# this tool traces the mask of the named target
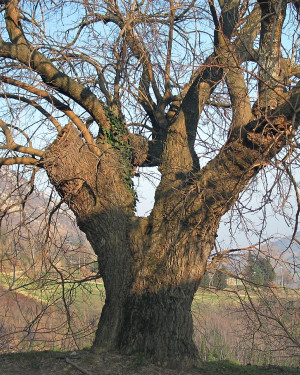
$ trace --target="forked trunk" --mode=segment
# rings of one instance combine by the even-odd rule
[[[108,350],[114,350],[127,354],[140,354],[160,365],[175,368],[186,368],[200,364],[198,352],[193,340],[192,301],[200,280],[205,270],[206,256],[209,252],[207,243],[204,247],[206,251],[195,252],[200,243],[194,244],[195,236],[191,233],[171,233],[153,238],[151,233],[155,232],[149,220],[141,218],[134,218],[128,226],[129,239],[121,238],[119,227],[110,222],[110,229],[119,239],[120,243],[128,243],[128,249],[123,247],[123,255],[127,253],[127,259],[114,258],[115,248],[107,249],[107,255],[105,262],[93,240],[91,242],[99,256],[101,270],[107,295],[93,346],[94,352],[102,352]],[[152,228],[150,233],[146,233],[147,228]]]
[[[130,354],[141,353],[155,362],[165,366],[176,368],[186,368],[199,364],[198,350],[193,342],[192,301],[205,270],[208,257],[214,245],[216,232],[221,218],[235,200],[238,194],[255,172],[250,167],[252,154],[243,153],[237,164],[236,150],[243,147],[240,142],[234,142],[207,167],[198,172],[185,173],[183,168],[193,168],[193,161],[185,153],[182,160],[182,170],[168,173],[164,171],[161,182],[156,192],[155,205],[150,216],[146,218],[135,217],[133,213],[134,197],[128,186],[128,173],[120,156],[120,152],[104,142],[98,144],[102,152],[100,157],[96,156],[86,147],[73,126],[68,125],[59,139],[51,145],[45,153],[44,166],[54,186],[76,215],[79,227],[86,235],[98,257],[100,273],[103,279],[106,292],[106,300],[99,323],[93,347],[94,351],[117,351]],[[164,168],[177,157],[173,152],[165,158]]]
[[[236,1],[223,1],[215,8],[213,1],[209,2],[212,19],[215,25],[213,52],[201,66],[197,67],[196,48],[186,52],[179,63],[173,62],[175,46],[180,46],[180,34],[176,30],[178,21],[183,25],[191,19],[195,2],[178,2],[160,17],[151,16],[152,8],[137,2],[124,2],[126,6],[118,6],[116,1],[98,2],[104,13],[90,18],[89,1],[80,1],[86,8],[87,22],[80,23],[74,41],[79,48],[81,44],[77,39],[84,27],[93,27],[97,21],[119,32],[108,36],[99,53],[91,52],[91,58],[81,53],[59,55],[28,34],[31,27],[22,28],[23,14],[18,8],[20,0],[1,1],[1,9],[5,13],[6,31],[0,41],[0,55],[15,62],[6,66],[1,81],[1,98],[6,99],[9,110],[2,113],[6,116],[17,107],[21,111],[18,116],[12,116],[11,124],[1,123],[1,148],[6,156],[0,159],[0,164],[21,163],[44,167],[54,187],[76,216],[79,227],[85,233],[99,259],[99,269],[105,285],[106,299],[93,346],[95,351],[115,350],[126,353],[141,353],[163,366],[188,367],[198,363],[197,349],[193,342],[193,327],[191,309],[194,294],[204,273],[221,217],[226,213],[254,175],[289,143],[299,125],[299,85],[289,78],[299,77],[299,67],[282,55],[281,37],[285,20],[287,0],[261,0],[246,14]],[[158,166],[162,178],[156,193],[154,209],[148,218],[136,218],[133,213],[135,197],[131,184],[133,166]],[[216,156],[201,169],[196,151],[199,125],[202,114],[209,103],[218,107],[217,116],[210,120],[213,112],[207,111],[207,123],[199,134],[212,134],[206,147],[206,136],[199,142],[206,150],[203,160],[213,155],[226,135],[221,133],[220,120],[228,137]],[[37,131],[52,122],[59,132],[57,139],[45,152],[35,149],[31,143]],[[28,106],[37,109],[45,119],[34,120],[32,131],[20,130],[18,124]],[[213,104],[211,92],[225,83],[229,95],[225,107],[220,103]],[[257,77],[258,90],[257,105],[251,106],[248,86]],[[258,72],[245,80],[243,64],[257,60]],[[162,46],[166,41],[165,60],[163,51],[155,58],[151,40],[154,36]],[[89,130],[89,118],[86,125],[81,121],[88,113],[98,125],[98,136]],[[60,111],[72,121],[62,128],[55,116]],[[175,66],[184,65],[195,52],[195,63],[184,67],[178,76]],[[86,63],[91,67],[90,77],[76,75]],[[142,40],[139,30],[149,30],[146,40]],[[14,68],[24,82],[12,79]],[[184,74],[192,70],[189,82],[184,83]],[[90,90],[90,86],[101,93],[99,100]],[[131,127],[141,130],[141,134],[130,134]],[[25,105],[11,106],[11,100],[17,100]],[[128,71],[134,72],[134,86],[129,78]],[[65,66],[70,66],[70,77],[63,71]],[[222,101],[221,89],[214,98]],[[39,88],[37,74],[45,84]],[[137,122],[131,122],[133,113],[137,114]],[[127,113],[131,124],[123,123]],[[16,144],[19,138],[25,141],[24,145]],[[299,1],[291,0],[298,10]],[[232,116],[232,124],[228,124],[228,115]],[[97,73],[99,80],[90,79]],[[77,117],[71,108],[81,113]],[[54,106],[48,114],[48,105]],[[7,85],[15,86],[12,92]],[[20,73],[27,67],[28,73]],[[71,107],[66,104],[70,98]],[[73,45],[68,43],[65,50]]]
[[[112,248],[106,250],[106,256],[103,260],[103,255],[94,240],[96,234],[89,235],[91,225],[85,226],[86,233],[99,257],[104,282],[107,293],[107,299],[102,314],[93,347],[94,352],[101,352],[107,350],[114,350],[128,354],[141,354],[160,365],[173,368],[186,368],[199,365],[200,361],[197,348],[193,341],[192,301],[201,279],[205,271],[206,262],[214,243],[215,235],[218,225],[218,219],[210,224],[208,220],[197,228],[195,224],[197,219],[189,214],[188,207],[182,203],[181,195],[175,194],[169,207],[160,205],[160,196],[167,193],[160,188],[157,194],[156,206],[150,218],[127,217],[127,237],[121,240],[120,223],[109,221],[110,230],[119,240],[120,248],[123,244],[123,259],[115,258],[116,250]],[[98,223],[98,230],[104,225]],[[164,218],[166,211],[168,215]]]
[[[117,351],[125,353],[141,353],[146,357],[159,364],[176,368],[192,366],[199,363],[198,353],[193,340],[193,325],[191,311],[192,300],[205,269],[207,258],[214,243],[214,235],[219,223],[199,225],[199,216],[194,216],[190,207],[197,208],[196,204],[186,205],[179,190],[170,188],[171,181],[161,185],[156,194],[156,204],[150,218],[138,218],[133,215],[133,197],[120,174],[119,162],[112,149],[107,149],[100,160],[87,149],[73,127],[65,127],[64,134],[45,152],[44,165],[51,180],[60,194],[76,214],[79,227],[86,235],[99,259],[99,270],[103,279],[106,292],[106,298],[93,346],[94,352]],[[206,217],[205,212],[202,208],[200,217]]]

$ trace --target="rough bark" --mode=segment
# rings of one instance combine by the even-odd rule
[[[43,164],[51,180],[62,197],[75,212],[80,229],[84,231],[99,258],[99,267],[106,291],[106,302],[101,315],[94,345],[94,351],[116,350],[128,353],[141,352],[160,364],[174,367],[198,364],[198,354],[192,339],[193,330],[192,326],[191,305],[195,291],[204,272],[207,258],[214,242],[214,236],[218,226],[218,219],[197,229],[196,220],[206,220],[206,209],[200,210],[198,216],[193,216],[195,212],[187,207],[185,194],[190,194],[193,201],[199,194],[191,192],[196,189],[192,184],[181,180],[161,185],[157,193],[157,203],[152,215],[148,218],[137,218],[132,214],[133,197],[122,177],[114,149],[105,151],[110,155],[103,153],[102,158],[92,154],[84,144],[73,125],[68,124],[58,140],[45,151]],[[179,183],[184,188],[184,195],[177,189],[172,188]]]
[[[152,138],[149,142],[136,135],[132,135],[121,120],[121,102],[116,103],[119,113],[107,107],[85,86],[58,69],[56,65],[28,42],[23,33],[17,0],[1,2],[6,6],[5,19],[10,42],[0,39],[0,56],[13,60],[37,73],[45,84],[74,101],[90,114],[100,128],[96,140],[80,118],[66,106],[45,91],[11,78],[2,78],[3,82],[16,86],[46,100],[72,120],[66,127],[56,126],[59,133],[57,140],[42,153],[33,155],[42,159],[27,159],[45,168],[52,183],[76,216],[79,227],[86,235],[99,259],[99,269],[105,285],[106,299],[93,346],[96,352],[116,350],[126,353],[138,352],[165,366],[186,368],[200,363],[194,342],[191,309],[194,294],[205,271],[207,260],[213,247],[220,220],[233,204],[255,174],[276,155],[289,140],[299,123],[299,86],[292,87],[287,94],[284,90],[280,36],[285,16],[286,2],[275,0],[260,1],[250,14],[245,27],[241,29],[237,1],[219,2],[221,9],[220,18],[212,0],[209,5],[215,25],[214,53],[192,75],[190,82],[173,99],[170,93],[170,64],[173,33],[171,26],[176,17],[173,8],[164,86],[158,83],[147,45],[140,39],[133,22],[125,21],[120,11],[110,12],[98,19],[113,22],[122,30],[119,36],[142,66],[137,99],[152,123]],[[232,118],[227,141],[213,160],[200,170],[199,162],[195,149],[195,142],[201,114],[215,87],[222,79],[226,82],[232,108]],[[134,217],[134,197],[130,180],[135,165],[158,165],[163,176],[156,192],[154,209],[148,218]],[[258,111],[253,109],[241,64],[246,59],[257,60],[259,66]],[[254,51],[253,44],[261,28],[259,52]],[[232,35],[235,31],[241,34],[232,42]],[[10,134],[4,124],[8,146]],[[11,158],[6,158],[1,164],[11,162]],[[261,27],[257,17],[262,17]],[[160,92],[160,86],[165,88],[165,92]]]
[[[115,350],[127,353],[141,353],[162,365],[176,368],[193,366],[199,364],[199,358],[193,339],[191,307],[194,294],[204,273],[208,257],[213,247],[220,219],[237,198],[238,194],[258,170],[257,163],[261,157],[261,151],[253,149],[248,140],[232,139],[215,159],[200,171],[194,172],[193,160],[188,148],[179,155],[176,147],[165,148],[165,163],[162,167],[163,177],[156,193],[154,210],[148,218],[135,218],[132,211],[134,198],[127,185],[122,172],[120,157],[113,147],[108,148],[104,142],[98,146],[102,151],[101,156],[93,154],[84,144],[73,124],[65,127],[58,140],[45,151],[43,164],[52,182],[62,197],[76,214],[79,227],[86,235],[99,259],[99,268],[106,290],[106,300],[99,323],[93,348],[96,352]],[[179,130],[186,131],[180,118],[174,125],[178,130],[169,140],[173,146],[180,143],[176,137],[181,137]],[[175,171],[169,166],[176,158]]]
[[[96,352],[114,350],[126,353],[141,353],[164,366],[184,368],[199,364],[199,358],[193,339],[191,304],[205,270],[208,257],[213,247],[220,220],[237,199],[239,194],[264,164],[269,162],[283,146],[290,135],[290,121],[284,115],[273,117],[273,127],[268,129],[264,119],[250,121],[240,132],[232,132],[217,156],[201,170],[195,168],[183,115],[179,115],[176,121],[170,126],[163,153],[161,166],[162,178],[156,192],[154,209],[148,218],[136,218],[133,212],[134,198],[125,178],[130,171],[125,168],[122,153],[104,140],[98,144],[100,155],[91,152],[71,123],[64,128],[59,137],[44,153],[43,165],[57,190],[76,215],[79,227],[86,235],[99,259],[99,268],[106,290],[106,298],[93,347]]]

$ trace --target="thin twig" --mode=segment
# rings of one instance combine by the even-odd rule
[[[83,368],[79,366],[68,358],[69,357],[65,357],[65,361],[69,364],[71,365],[80,371],[84,374],[88,375],[92,375],[92,373]]]

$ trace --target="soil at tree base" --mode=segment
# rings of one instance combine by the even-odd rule
[[[150,364],[141,356],[123,356],[116,354],[106,353],[100,356],[93,354],[86,350],[75,352],[36,352],[4,354],[0,355],[0,375],[80,375],[84,374],[89,375],[189,375],[254,375],[271,375],[275,374],[292,375],[300,374],[300,368],[288,368],[276,366],[268,366],[264,367],[254,366],[242,366],[226,361],[204,363],[202,368],[186,371],[180,371],[164,369]]]

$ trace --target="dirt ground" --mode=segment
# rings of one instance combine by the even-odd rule
[[[198,369],[191,372],[170,370],[163,369],[145,362],[142,358],[117,355],[118,354],[106,354],[101,356],[93,354],[87,351],[82,351],[73,353],[51,352],[36,352],[24,354],[8,354],[0,356],[0,374],[3,375],[95,375],[184,375],[194,375],[202,373]]]
[[[4,354],[0,355],[0,375],[103,375],[275,375],[273,374],[289,375],[300,374],[300,368],[286,368],[274,366],[261,367],[255,366],[240,366],[227,361],[212,363],[204,363],[202,368],[196,369],[189,371],[180,371],[164,369],[153,365],[146,362],[143,358],[131,356],[123,356],[116,354],[110,354],[106,353],[100,356],[86,351],[70,353],[58,352],[31,352],[24,354]]]

